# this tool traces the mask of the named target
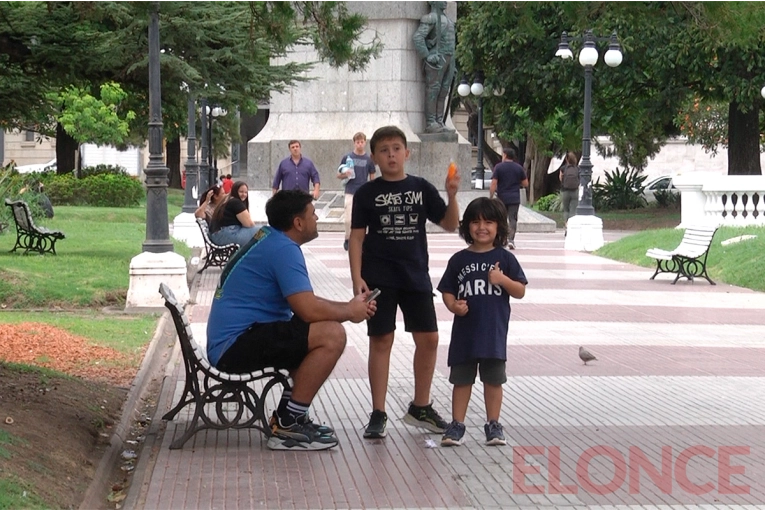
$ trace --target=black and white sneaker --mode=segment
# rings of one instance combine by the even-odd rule
[[[503,432],[503,428],[501,424],[495,420],[492,420],[484,425],[484,429],[486,436],[486,445],[495,446],[506,445],[506,441]]]
[[[367,425],[363,437],[369,439],[384,438],[387,434],[386,430],[387,420],[387,413],[379,410],[374,410],[370,415],[369,423]]]
[[[338,438],[332,436],[317,434],[313,426],[303,423],[296,422],[288,426],[281,425],[278,416],[271,428],[271,436],[268,441],[267,446],[273,450],[312,451],[325,450],[338,445]]]
[[[426,406],[416,406],[411,402],[407,412],[402,419],[406,424],[417,427],[422,427],[434,433],[444,433],[448,424],[443,419],[432,407],[432,403]]]

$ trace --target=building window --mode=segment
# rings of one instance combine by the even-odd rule
[[[26,130],[25,133],[25,141],[28,142],[34,142],[35,140],[35,131],[30,130]]]

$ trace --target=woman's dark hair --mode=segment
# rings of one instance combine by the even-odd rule
[[[470,223],[479,219],[497,222],[497,234],[493,243],[495,247],[504,247],[507,243],[509,232],[506,207],[499,199],[484,197],[479,197],[470,202],[465,211],[459,227],[459,235],[469,244],[475,243],[470,234]]]
[[[568,152],[566,155],[565,160],[566,164],[573,166],[577,166],[578,162],[578,158],[574,152]]]
[[[214,185],[209,188],[200,196],[199,201],[199,205],[201,205],[205,200],[210,191],[213,191],[213,195],[217,194],[219,189],[221,189],[218,185]]]
[[[224,211],[229,200],[240,200],[238,193],[239,188],[248,185],[242,181],[235,181],[228,196],[217,205],[213,214],[211,224],[217,225],[221,221]],[[249,211],[249,201],[247,197],[243,202],[247,211]]]
[[[278,230],[284,232],[289,230],[292,226],[294,218],[303,214],[308,204],[312,203],[313,197],[309,194],[301,190],[280,190],[269,199],[266,204],[265,210],[269,225]]]

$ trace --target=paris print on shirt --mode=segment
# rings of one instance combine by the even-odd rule
[[[498,285],[493,285],[488,282],[488,273],[492,266],[492,263],[470,263],[461,269],[457,275],[457,279],[459,283],[457,299],[466,299],[473,296],[484,295],[502,295],[502,288]]]

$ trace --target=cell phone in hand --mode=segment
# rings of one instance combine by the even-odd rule
[[[378,288],[379,289],[375,289],[365,298],[365,302],[369,302],[374,300],[381,294],[381,290]]]

